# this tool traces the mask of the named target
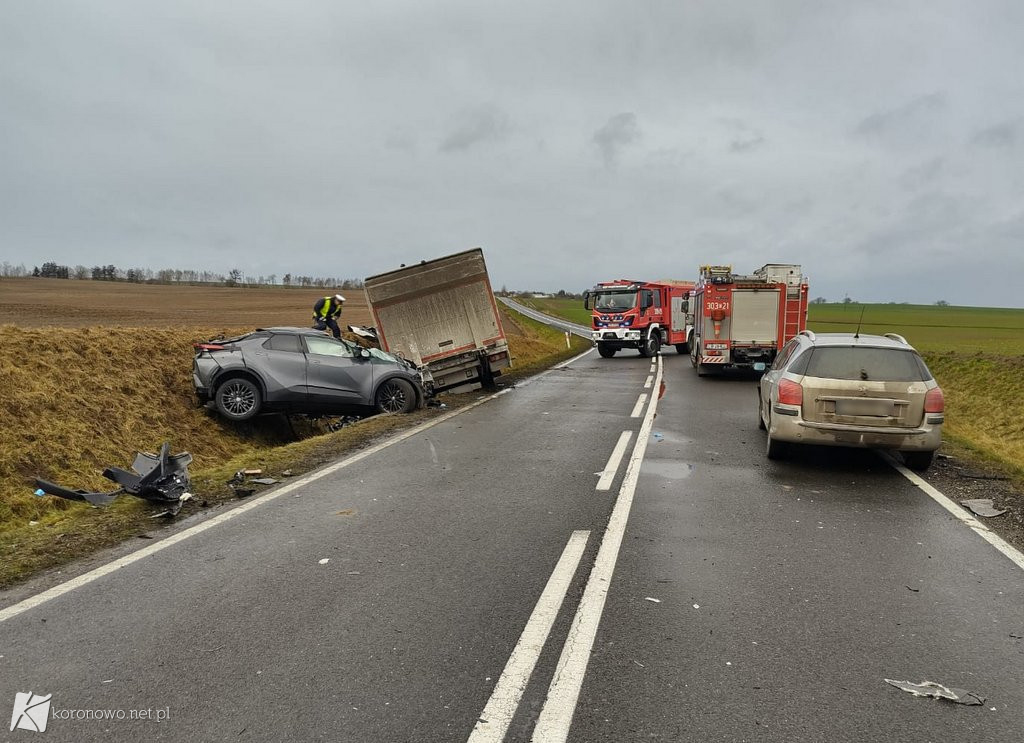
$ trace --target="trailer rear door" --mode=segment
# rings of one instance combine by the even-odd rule
[[[731,339],[733,343],[752,343],[759,344],[776,343],[778,331],[778,317],[780,297],[778,289],[735,289],[732,298]]]

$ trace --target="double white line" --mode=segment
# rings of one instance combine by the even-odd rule
[[[606,600],[633,501],[642,463],[653,424],[658,398],[653,396],[641,426],[607,527],[558,663],[532,737],[532,743],[563,743],[567,738]],[[469,739],[469,743],[499,743],[503,740],[562,603],[585,547],[588,532],[574,532]],[[659,355],[654,386],[660,388],[662,365]],[[630,438],[625,431],[615,448],[624,450]],[[608,481],[609,488],[618,462]],[[601,481],[608,475],[607,467]]]

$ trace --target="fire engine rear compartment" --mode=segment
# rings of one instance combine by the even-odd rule
[[[778,329],[779,290],[775,289],[762,290],[758,289],[736,289],[733,293],[733,302],[731,324],[729,335],[734,345],[757,344],[767,344],[776,345]]]

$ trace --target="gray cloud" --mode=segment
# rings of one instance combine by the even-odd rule
[[[875,113],[861,120],[855,128],[857,134],[868,136],[882,136],[897,131],[902,131],[908,127],[916,129],[930,126],[936,116],[946,108],[946,99],[944,93],[936,92],[915,98],[895,108]]]
[[[908,0],[902,3],[791,0],[652,3],[641,13],[624,0],[521,0],[515,4],[401,0],[359,4],[317,0],[253,4],[242,17],[227,5],[196,0],[107,0],[101,5],[55,0],[0,5],[0,262],[166,266],[244,272],[368,276],[411,261],[481,244],[497,286],[576,289],[620,275],[692,277],[701,263],[725,262],[749,271],[769,261],[803,263],[815,296],[883,300],[1024,305],[1017,283],[1024,272],[1020,212],[1024,197],[1019,154],[1024,138],[1024,49],[1020,43],[1024,5],[1010,0]],[[1000,267],[980,285],[961,280],[978,262]],[[878,281],[878,256],[893,276],[915,276],[915,281]]]
[[[1014,146],[1021,138],[1022,121],[1018,120],[1001,123],[981,130],[972,137],[972,143],[981,146],[995,148],[1008,148]]]
[[[599,129],[594,134],[592,140],[600,151],[606,167],[612,167],[617,163],[619,156],[623,149],[637,142],[641,137],[636,115],[630,112],[624,112],[613,116]]]
[[[463,151],[482,143],[500,141],[507,137],[510,129],[509,118],[503,111],[493,104],[485,104],[461,112],[452,128],[439,145],[439,151],[444,152]]]

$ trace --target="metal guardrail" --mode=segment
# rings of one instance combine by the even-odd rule
[[[592,341],[592,332],[591,328],[548,315],[523,305],[507,297],[496,297],[507,306],[520,313],[537,321],[573,334]]]

